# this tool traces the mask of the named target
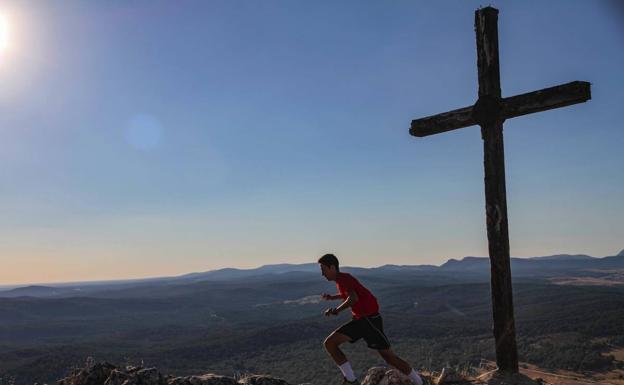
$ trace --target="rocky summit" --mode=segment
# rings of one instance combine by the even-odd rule
[[[68,377],[58,381],[57,385],[292,385],[282,379],[256,375],[249,376],[239,379],[210,373],[199,375],[195,375],[180,377],[170,376],[161,374],[156,368],[146,368],[130,366],[123,368],[119,368],[107,362],[89,364],[84,368],[74,370]]]
[[[374,367],[369,369],[361,383],[363,385],[413,385],[413,382],[406,376],[399,371],[395,369],[390,369],[383,367]]]
[[[58,381],[56,385],[293,385],[282,379],[266,375],[248,375],[241,378],[237,378],[209,373],[203,374],[178,377],[162,374],[155,368],[148,368],[129,366],[121,368],[106,362],[89,363],[83,368],[76,369],[68,376]],[[365,385],[412,385],[411,379],[394,369],[390,369],[383,367],[373,367],[368,370],[360,384]],[[426,383],[431,382],[426,377]],[[312,384],[297,384],[301,385],[314,385]],[[328,385],[326,384],[313,384],[317,385]]]

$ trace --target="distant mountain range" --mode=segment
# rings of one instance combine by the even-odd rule
[[[554,255],[552,256],[526,258],[511,258],[512,272],[516,273],[524,271],[530,271],[536,268],[545,268],[550,270],[555,269],[559,270],[587,268],[623,268],[624,256],[614,256],[599,258],[583,255]],[[463,270],[470,269],[480,269],[489,266],[489,257],[473,257],[469,256],[459,260],[451,259],[439,267],[442,269],[453,270],[459,269]]]
[[[47,383],[63,376],[88,356],[120,363],[144,362],[169,371],[191,371],[206,367],[224,372],[265,368],[272,362],[280,363],[280,367],[293,369],[293,379],[305,371],[293,365],[321,362],[331,365],[321,344],[322,339],[349,316],[330,318],[323,316],[325,309],[338,303],[321,301],[321,293],[335,293],[336,285],[322,277],[317,263],[264,265],[254,269],[225,269],[141,280],[24,286],[0,292],[0,378],[16,378],[14,385]],[[555,255],[544,257],[511,259],[515,312],[521,345],[529,362],[567,368],[582,362],[592,368],[610,367],[607,346],[624,346],[624,255],[599,258],[583,255]],[[490,262],[488,258],[469,256],[460,260],[452,259],[441,265],[387,265],[371,268],[343,266],[340,270],[351,273],[376,295],[392,335],[412,339],[402,346],[420,357],[417,362],[435,358],[439,365],[493,355],[491,337]],[[316,384],[332,383],[332,379],[326,378]],[[320,371],[335,374],[335,367]],[[587,343],[601,339],[605,345]],[[289,360],[287,365],[281,365],[280,358]]]
[[[29,286],[20,287],[5,291],[0,291],[0,297],[16,297],[21,296],[44,297],[67,295],[76,294],[80,294],[81,289],[72,287],[68,288],[37,285],[31,285]]]
[[[131,290],[136,291],[142,288],[161,287],[171,285],[183,285],[201,282],[221,282],[234,280],[249,279],[256,281],[292,278],[294,273],[306,277],[320,274],[318,263],[292,264],[282,264],[271,264],[249,269],[226,268],[201,272],[196,272],[174,277],[162,277],[133,280],[108,281],[39,285],[28,285],[0,291],[0,297],[57,297],[88,296],[101,292]],[[624,269],[624,249],[616,256],[599,258],[580,254],[575,255],[565,254],[524,258],[511,258],[512,277],[528,277],[537,278],[558,275],[574,276],[592,274],[591,270]],[[450,259],[440,266],[430,265],[398,265],[388,264],[377,267],[370,268],[343,266],[341,270],[367,276],[374,276],[379,279],[416,276],[425,277],[440,277],[461,276],[465,279],[488,277],[490,272],[488,257],[467,256],[460,260]]]
[[[217,280],[224,279],[226,280],[268,274],[281,274],[289,272],[314,272],[319,271],[319,266],[317,263],[291,264],[284,263],[282,264],[274,264],[264,265],[257,268],[248,269],[226,268],[216,270],[212,270],[204,272],[199,272],[191,273],[176,277],[177,279],[190,280],[203,280],[210,279]]]

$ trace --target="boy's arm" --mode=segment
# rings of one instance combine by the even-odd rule
[[[340,293],[332,295],[330,294],[325,293],[321,295],[322,299],[327,300],[337,300],[342,298],[341,294]]]
[[[358,300],[358,298],[357,293],[353,290],[349,290],[347,299],[342,303],[335,309],[337,314],[343,310],[354,305]]]

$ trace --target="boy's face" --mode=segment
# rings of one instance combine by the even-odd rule
[[[327,266],[321,263],[319,263],[321,270],[322,275],[329,281],[334,281],[336,278],[337,273],[335,265]]]

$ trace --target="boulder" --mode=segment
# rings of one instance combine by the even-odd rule
[[[375,385],[379,384],[384,377],[387,370],[387,368],[383,367],[371,367],[367,372],[364,378],[361,383],[363,385]]]
[[[104,362],[102,363],[95,363],[84,368],[75,370],[71,375],[57,382],[58,385],[103,385],[109,377],[111,372],[115,369],[114,365]]]
[[[138,385],[165,385],[165,382],[161,375],[156,368],[146,368],[136,371],[135,379],[137,379]]]
[[[238,384],[249,385],[290,385],[289,383],[282,379],[269,376],[261,375],[250,375],[252,376],[247,376],[240,380]]]
[[[234,378],[215,374],[207,373],[208,374],[189,376],[183,378],[191,385],[237,385],[239,384]],[[170,381],[168,385],[173,385]]]
[[[117,369],[115,369],[110,372],[108,377],[104,383],[104,385],[123,385],[128,380],[132,377],[131,376],[125,372]]]
[[[181,377],[167,376],[166,381],[167,385],[192,385],[186,377]]]
[[[410,378],[402,373],[396,369],[390,369],[383,367],[373,367],[368,370],[361,384],[364,385],[414,385]]]

